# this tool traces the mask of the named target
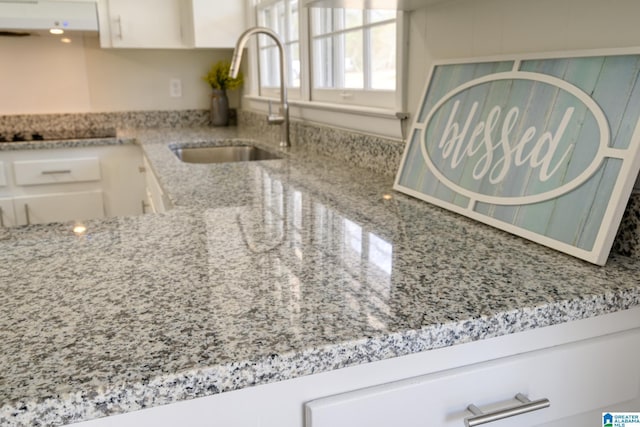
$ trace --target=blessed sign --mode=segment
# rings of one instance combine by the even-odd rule
[[[434,67],[396,179],[395,189],[598,264],[605,263],[624,209],[640,166],[638,124],[640,116],[640,55],[619,55],[540,59],[535,58],[459,64],[441,64]]]

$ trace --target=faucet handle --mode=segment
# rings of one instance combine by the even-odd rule
[[[272,125],[285,123],[284,122],[284,117],[282,113],[277,115],[272,113],[272,101],[268,99],[268,110],[267,123]]]

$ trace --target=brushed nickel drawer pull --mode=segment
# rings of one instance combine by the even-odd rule
[[[26,225],[31,225],[29,209],[29,205],[25,203],[24,207],[26,220]]]
[[[63,174],[69,174],[73,171],[66,169],[68,170],[47,170],[40,172],[44,175]]]
[[[467,408],[474,416],[465,418],[465,427],[472,427],[515,416],[549,407],[551,402],[546,398],[532,401],[519,392],[514,398],[521,402],[521,404],[512,407],[501,409],[487,413],[483,413],[477,406],[470,404]]]

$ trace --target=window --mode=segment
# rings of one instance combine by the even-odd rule
[[[259,3],[257,7],[257,17],[258,25],[270,28],[276,32],[284,43],[288,60],[286,73],[287,77],[287,86],[290,91],[290,95],[295,95],[299,91],[301,78],[300,73],[299,11],[299,0],[266,0]],[[260,34],[259,41],[260,94],[270,96],[280,87],[279,53],[276,43],[269,37]]]
[[[313,85],[312,98],[324,101],[340,101],[344,102],[355,101],[358,96],[361,102],[351,102],[380,106],[391,105],[395,99],[396,81],[396,12],[384,10],[326,9],[312,9],[311,27],[312,32],[313,70]]]
[[[271,28],[279,34],[285,44],[288,57],[288,86],[291,97],[314,101],[396,109],[398,24],[399,12],[387,10],[301,8],[299,0],[256,0],[257,24]],[[259,65],[260,95],[277,97],[279,86],[279,59],[277,47],[269,37],[260,36],[258,61]]]

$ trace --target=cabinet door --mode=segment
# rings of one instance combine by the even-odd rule
[[[0,198],[0,227],[8,227],[16,225],[16,221],[15,219],[13,199],[11,198]]]
[[[244,13],[244,1],[232,1],[216,2],[215,5],[209,0],[191,0],[191,16],[193,20],[193,46],[197,48],[234,48],[237,40],[240,35],[246,28]]]
[[[103,8],[99,9],[108,15],[108,26],[110,33],[110,45],[104,46],[104,39],[100,38],[103,42],[103,47],[141,48],[185,48],[182,35],[182,25],[185,0],[107,0],[107,9]],[[101,21],[104,26],[105,20],[103,16]]]
[[[3,187],[7,185],[7,182],[5,169],[4,162],[2,161],[0,161],[0,187]]]
[[[150,166],[149,162],[145,156],[144,161],[147,199],[149,202],[151,212],[157,213],[158,212],[165,212],[168,203],[165,201],[166,197]]]
[[[104,217],[103,192],[99,191],[91,191],[71,193],[47,194],[49,195],[18,197],[14,198],[14,207],[17,224],[22,225],[72,221],[75,220],[85,220]]]

